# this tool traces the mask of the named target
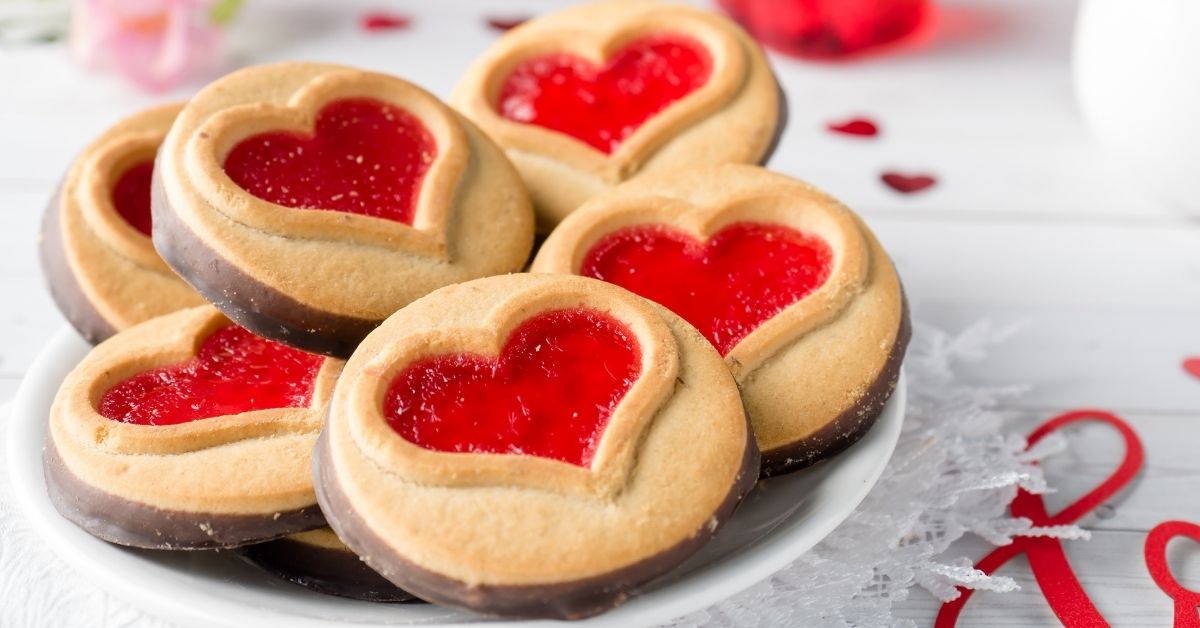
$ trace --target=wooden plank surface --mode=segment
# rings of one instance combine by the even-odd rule
[[[864,214],[897,261],[919,322],[954,330],[988,318],[1000,324],[1021,323],[1021,330],[984,361],[962,367],[962,378],[988,385],[1029,384],[1029,392],[1008,405],[1019,412],[1012,428],[1024,432],[1064,407],[1097,406],[1115,410],[1131,421],[1147,445],[1147,467],[1140,482],[1083,522],[1095,532],[1092,541],[1068,543],[1070,559],[1099,608],[1117,626],[1161,626],[1170,624],[1170,602],[1150,583],[1141,560],[1141,543],[1148,528],[1169,517],[1200,521],[1200,455],[1200,382],[1179,368],[1184,356],[1200,355],[1200,220],[1156,204],[1107,163],[1075,112],[1070,90],[1070,31],[1076,4],[1071,0],[944,0],[941,36],[932,47],[909,55],[833,66],[773,60],[789,95],[791,123],[771,166],[824,187]],[[0,399],[11,396],[22,373],[61,320],[42,286],[36,259],[36,236],[41,209],[74,152],[117,117],[162,99],[185,97],[194,87],[157,97],[136,93],[111,76],[94,77],[68,62],[61,47],[47,46],[0,52],[0,73],[10,86],[0,100],[0,277],[6,292],[0,303]],[[480,17],[499,11],[493,0],[403,5],[420,26],[401,33],[364,36],[356,30],[357,15],[377,3],[261,2],[247,3],[230,43],[239,62],[302,58],[353,64],[401,74],[446,96],[460,71],[493,37]],[[1047,473],[1059,492],[1046,499],[1054,511],[1102,479],[1119,456],[1119,440],[1103,430],[1089,427],[1070,431],[1071,450],[1047,461]],[[963,626],[1051,625],[1055,623],[1023,563],[1004,570],[1024,585],[1019,594],[982,594],[970,603]],[[940,183],[925,193],[901,196],[878,183],[884,169],[934,173]],[[872,141],[831,135],[824,126],[857,114],[878,119],[884,133]],[[1200,552],[1181,543],[1172,549],[1179,578],[1200,590]],[[916,591],[897,611],[921,625],[930,624],[937,605]],[[551,5],[541,0],[516,0],[501,7],[507,16],[540,13]],[[980,543],[965,543],[954,550],[974,558],[986,550]]]
[[[1080,524],[1092,531],[1144,533],[1160,522],[1171,519],[1193,517],[1198,514],[1194,496],[1196,480],[1200,475],[1200,456],[1195,455],[1195,439],[1188,437],[1196,432],[1197,415],[1145,414],[1133,412],[1117,412],[1138,434],[1147,450],[1143,472],[1135,482],[1082,520]],[[1063,431],[1069,445],[1068,449],[1049,458],[1044,465],[1046,476],[1055,491],[1043,497],[1049,513],[1058,512],[1098,485],[1108,477],[1123,458],[1124,442],[1114,430],[1096,422],[1070,426]],[[1027,433],[1060,411],[1055,409],[1021,410],[1011,426]],[[1191,574],[1200,579],[1200,554],[1197,554],[1197,570]]]
[[[1066,553],[1075,570],[1082,575],[1081,581],[1097,608],[1112,625],[1122,628],[1163,628],[1170,625],[1173,614],[1171,600],[1155,587],[1142,563],[1144,533],[1102,531],[1094,533],[1090,541],[1066,543]],[[958,625],[962,628],[982,628],[1050,626],[1060,625],[1040,592],[1024,557],[1018,557],[998,572],[1014,578],[1022,588],[1018,591],[1006,593],[979,592],[965,606]],[[1168,558],[1174,573],[1181,583],[1200,591],[1200,551],[1176,541],[1168,547]],[[897,605],[896,617],[914,620],[919,626],[930,626],[940,604],[922,591],[915,590],[910,599]],[[987,551],[980,543],[971,549],[980,555]]]

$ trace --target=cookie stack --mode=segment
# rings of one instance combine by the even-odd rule
[[[910,331],[899,277],[877,240],[853,212],[812,186],[761,168],[784,127],[782,95],[761,50],[731,21],[696,9],[653,2],[605,2],[551,14],[510,31],[467,70],[449,105],[402,78],[335,65],[292,62],[247,68],[219,79],[189,101],[133,115],[99,137],[72,165],[45,215],[41,256],[52,293],[67,319],[96,347],[65,380],[52,408],[45,458],[50,495],[62,515],[106,542],[158,550],[233,548],[269,571],[321,592],[375,601],[421,600],[503,616],[580,618],[610,609],[705,545],[759,478],[792,472],[839,453],[869,430],[895,386]]]

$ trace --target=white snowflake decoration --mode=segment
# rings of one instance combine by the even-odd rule
[[[1028,519],[1007,516],[1007,509],[1018,487],[1037,494],[1048,490],[1037,461],[1063,447],[1063,440],[1051,435],[1029,450],[1023,436],[1002,432],[1008,416],[998,408],[999,401],[1022,392],[1020,388],[988,388],[963,384],[954,376],[956,364],[983,359],[988,349],[1013,333],[982,322],[955,336],[919,326],[905,363],[908,386],[908,404],[904,428],[895,452],[881,478],[856,511],[820,544],[771,578],[704,611],[670,622],[669,627],[716,626],[910,626],[892,616],[892,603],[906,599],[911,586],[919,585],[944,602],[958,597],[956,586],[1007,593],[1018,587],[1009,577],[988,576],[973,568],[970,560],[943,556],[951,544],[970,532],[997,546],[1011,543],[1014,536],[1045,535],[1066,538],[1086,538],[1086,532],[1074,526],[1034,528]]]

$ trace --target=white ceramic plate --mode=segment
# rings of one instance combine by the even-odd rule
[[[57,333],[35,362],[19,390],[10,419],[7,459],[18,500],[32,524],[65,561],[90,580],[113,594],[156,615],[187,626],[228,627],[285,625],[291,628],[342,626],[415,625],[448,626],[497,621],[468,613],[426,605],[373,604],[320,595],[275,578],[245,564],[230,552],[157,552],[125,549],[96,539],[59,516],[46,495],[41,457],[49,409],[60,382],[88,351],[88,345],[69,328]],[[570,624],[582,628],[654,625],[702,609],[761,581],[812,547],[843,521],[873,487],[894,449],[902,426],[906,396],[903,380],[875,426],[860,442],[838,457],[808,470],[762,483],[747,498],[730,522],[695,556],[622,606],[602,615]],[[558,622],[509,622],[514,626],[550,625]]]

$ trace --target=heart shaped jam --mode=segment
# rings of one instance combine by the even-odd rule
[[[255,336],[241,327],[230,325],[213,332],[202,342],[195,358],[187,362],[158,368],[138,374],[115,385],[102,396],[99,413],[112,420],[143,425],[171,425],[212,417],[230,415],[256,410],[306,406],[310,404],[315,378],[325,358]]]
[[[506,78],[500,90],[496,108],[503,117],[518,122],[532,124],[572,136],[607,154],[611,153],[642,124],[668,106],[704,85],[711,74],[712,62],[708,51],[698,42],[688,37],[674,34],[659,34],[636,39],[619,50],[600,68],[587,59],[564,53],[556,53],[523,60]]]
[[[663,305],[696,327],[725,356],[737,343],[764,322],[820,287],[829,278],[833,256],[829,245],[820,238],[782,226],[742,222],[725,226],[703,244],[685,233],[660,225],[639,226],[613,232],[600,239],[586,254],[579,273],[613,283]]]
[[[289,131],[272,131],[251,136],[236,144],[224,160],[224,170],[235,183],[256,197],[284,206],[301,209],[338,211],[377,217],[412,225],[421,183],[437,154],[436,142],[426,127],[412,114],[396,106],[374,99],[356,98],[330,101],[317,113],[312,134]]]
[[[116,212],[132,227],[147,236],[151,236],[151,182],[153,171],[153,160],[147,160],[134,164],[121,173],[112,188],[111,199]]]
[[[551,310],[526,320],[511,334],[497,358],[465,353],[430,357],[407,366],[391,384],[384,400],[384,414],[391,426],[405,439],[424,448],[438,451],[519,454],[544,457],[588,467],[613,411],[641,373],[641,352],[633,334],[624,324],[601,312],[585,309]]]

